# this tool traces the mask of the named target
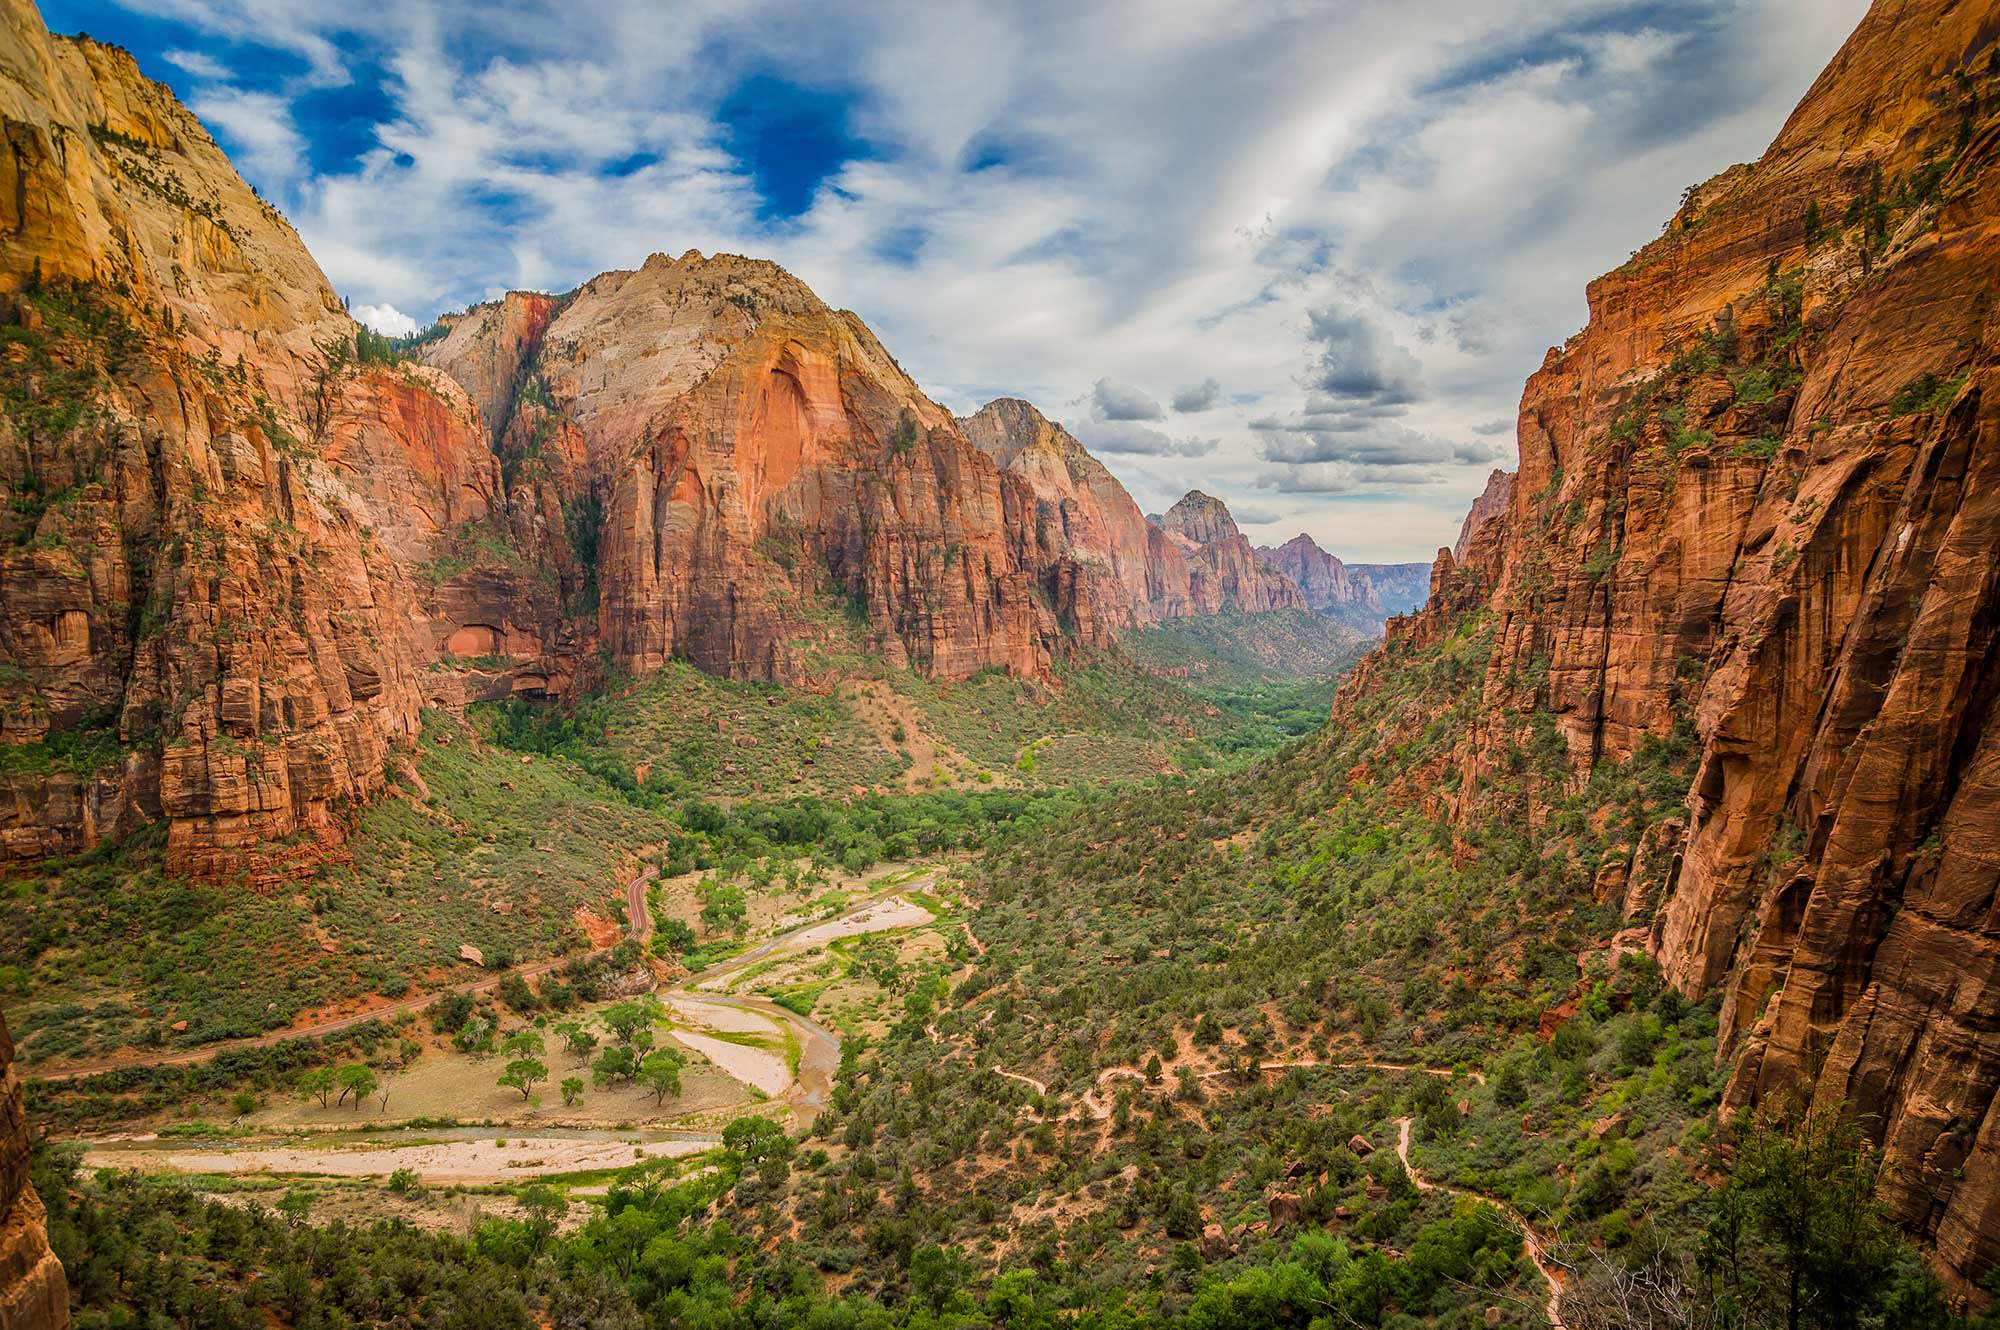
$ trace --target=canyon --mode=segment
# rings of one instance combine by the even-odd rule
[[[11,3],[0,39],[0,103],[11,145],[0,281],[10,332],[0,470],[21,500],[0,517],[8,614],[0,651],[13,678],[0,728],[15,757],[0,781],[0,856],[26,863],[165,824],[174,871],[276,884],[295,865],[338,858],[352,808],[379,795],[403,764],[423,708],[510,697],[555,698],[603,674],[640,675],[683,659],[716,676],[828,691],[860,665],[961,681],[988,669],[1045,678],[1059,659],[1162,619],[1302,605],[1291,580],[1258,565],[1220,503],[1205,500],[1202,520],[1150,525],[1111,473],[1028,404],[1003,399],[962,422],[924,395],[865,326],[768,261],[693,252],[602,275],[564,294],[516,293],[443,320],[407,356],[355,325],[285,219],[254,194],[197,120],[118,48],[49,34],[29,4]]]
[[[990,1147],[969,1188],[1061,1146],[1105,1163],[1071,1242],[1161,1222],[1157,1261],[1222,1264],[1280,1232],[1315,1187],[1376,1271],[1408,1256],[1335,1195],[1484,1198],[1500,1215],[1575,1218],[1582,1246],[1635,1223],[1614,1192],[1594,1211],[1565,1198],[1604,1177],[1653,1078],[1700,1120],[1648,1159],[1678,1168],[1736,1113],[1800,1101],[1853,1123],[1880,1154],[1880,1203],[1958,1288],[2000,1264],[2000,68],[2000,26],[1989,6],[1937,0],[1878,2],[1760,157],[1690,189],[1663,233],[1588,287],[1589,318],[1525,383],[1514,471],[1496,470],[1432,564],[1345,563],[1307,536],[1253,548],[1221,500],[1195,489],[1154,519],[1066,427],[1012,396],[959,417],[926,395],[864,323],[768,260],[688,250],[553,293],[511,292],[393,343],[356,324],[287,221],[248,187],[198,120],[117,47],[49,34],[26,0],[0,0],[0,468],[15,498],[0,515],[0,857],[16,869],[156,835],[170,878],[275,896],[349,854],[357,810],[390,806],[484,845],[505,836],[439,810],[417,769],[426,754],[502,748],[498,730],[440,724],[502,702],[515,739],[582,698],[691,664],[769,709],[905,675],[926,690],[1006,678],[1022,691],[968,705],[968,729],[1069,686],[1070,668],[1175,621],[1308,612],[1387,636],[1311,719],[1203,782],[1152,752],[1143,785],[1029,816],[1027,778],[1055,739],[1027,733],[966,767],[1026,829],[942,834],[943,802],[869,824],[875,856],[918,838],[966,877],[968,902],[910,898],[932,935],[908,954],[837,955],[787,993],[800,1020],[831,985],[875,983],[893,1017],[872,1030],[867,1073],[827,1046],[814,1066],[846,1153],[869,1171],[703,1199],[791,1237],[872,1212],[877,1131],[936,1161]],[[650,749],[597,778],[661,821],[628,890],[636,923],[655,877],[682,876],[689,921],[725,905],[731,854],[773,883],[825,848],[747,824],[767,811],[649,793]],[[31,1185],[22,1083],[0,1030],[0,1324],[62,1326],[69,1307]],[[1536,1209],[1486,1171],[1409,1154],[1506,1130],[1535,1150],[1576,1136]],[[1034,1226],[1033,1267],[1057,1268],[1056,1212],[1023,1175],[978,1223]],[[1239,1126],[1247,1167],[1198,1204],[1185,1179]],[[884,689],[868,694],[891,745],[946,746]],[[1279,1164],[1274,1134],[1323,1115],[1357,1124]],[[882,1284],[902,1295],[918,1235],[885,1218],[866,1242],[902,1259]],[[1550,1227],[1528,1230],[1529,1268],[1557,1326],[1566,1288],[1541,1260]],[[1369,1115],[1398,1127],[1398,1174],[1367,1172]],[[958,1203],[950,1162],[893,1208]],[[576,734],[501,759],[571,769]],[[970,1142],[948,1138],[933,1096],[962,1092]],[[621,977],[650,992],[674,962],[656,948]],[[1334,1081],[1334,1072],[1425,1073],[1396,1089]],[[1458,928],[1513,948],[1502,962],[1450,945]],[[756,765],[762,737],[735,732],[726,772]],[[1549,1072],[1504,1102],[1501,1065]],[[1309,965],[1351,945],[1367,964],[1315,975]],[[888,798],[855,779],[827,807]],[[833,760],[809,727],[804,759]]]
[[[1430,564],[1349,564],[1320,548],[1310,535],[1302,533],[1278,547],[1258,547],[1254,552],[1258,562],[1297,583],[1310,609],[1379,633],[1387,618],[1412,611],[1425,603],[1430,591]],[[1475,520],[1468,515],[1468,527]]]

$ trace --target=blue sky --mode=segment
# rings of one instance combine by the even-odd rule
[[[368,321],[392,331],[518,286],[559,290],[657,251],[724,250],[777,258],[833,304],[857,310],[932,396],[962,413],[1001,393],[1028,397],[1079,434],[1154,512],[1191,486],[1224,496],[1252,538],[1275,543],[1303,529],[1343,558],[1424,559],[1449,540],[1490,468],[1513,465],[1512,422],[1523,378],[1584,319],[1583,284],[1659,232],[1683,187],[1758,153],[1865,8],[1865,0],[1376,0],[1041,2],[778,0],[342,0],[50,0],[49,27],[122,43],[202,117],[253,183],[292,217],[330,278]]]

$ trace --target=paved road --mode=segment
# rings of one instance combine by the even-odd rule
[[[646,902],[647,887],[656,876],[658,869],[649,865],[627,885],[627,902],[630,936],[643,947],[649,942],[653,931],[653,923]]]
[[[527,981],[566,966],[574,957],[563,958],[519,967],[357,1013],[252,1037],[221,1041],[199,1047],[160,1054],[133,1054],[55,1069],[23,1069],[27,1079],[48,1082],[67,1082],[118,1070],[145,1067],[197,1065],[228,1051],[268,1047],[284,1042],[336,1033],[370,1022],[425,1009],[448,994],[485,992],[496,988],[510,974]],[[644,945],[651,935],[652,923],[645,904],[645,886],[655,871],[650,867],[627,886],[627,899],[631,936]],[[583,954],[585,960],[605,955],[611,948],[597,948]]]

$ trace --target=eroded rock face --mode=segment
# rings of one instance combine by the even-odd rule
[[[1279,547],[1258,547],[1254,553],[1263,564],[1290,577],[1299,586],[1309,608],[1325,611],[1338,607],[1357,606],[1370,609],[1380,608],[1373,596],[1371,585],[1349,576],[1347,568],[1340,559],[1320,548],[1310,535],[1302,533]]]
[[[354,325],[285,220],[250,191],[195,119],[116,48],[49,35],[28,3],[0,6],[0,109],[8,144],[0,169],[0,317],[13,327],[0,371],[9,405],[0,415],[0,469],[16,499],[0,517],[0,658],[10,670],[0,741],[29,748],[0,793],[0,852],[17,859],[70,851],[164,816],[175,868],[275,880],[282,868],[241,854],[287,836],[303,856],[340,838],[342,809],[380,789],[390,748],[415,732],[424,667],[457,626],[436,623],[420,568],[446,559],[456,530],[488,521],[499,496],[495,469],[466,393],[434,371],[361,365],[351,354]]]
[[[1293,578],[1260,562],[1221,500],[1199,491],[1190,491],[1161,518],[1159,525],[1178,545],[1192,570],[1190,597],[1195,613],[1212,614],[1229,607],[1247,613],[1307,608],[1306,598]]]
[[[1009,474],[1025,481],[1033,505],[1019,524],[1031,561],[1040,570],[1052,602],[1069,604],[1082,632],[1094,641],[1162,620],[1210,612],[1207,587],[1197,596],[1194,568],[1179,542],[1144,516],[1121,483],[1067,431],[1024,401],[1003,397],[960,422],[968,438]],[[1078,588],[1066,597],[1056,587]]]
[[[1,7],[0,316],[13,327],[1,361],[0,469],[17,498],[0,513],[0,659],[13,681],[0,699],[0,740],[23,749],[0,784],[0,854],[17,861],[68,852],[164,818],[172,868],[272,884],[339,845],[351,806],[381,791],[424,706],[563,692],[598,654],[639,672],[677,656],[725,676],[825,685],[861,652],[947,679],[993,668],[1036,674],[1072,642],[1098,644],[1162,616],[1284,604],[1289,586],[1245,572],[1237,535],[1208,547],[1149,526],[1108,471],[1022,403],[961,423],[923,395],[857,318],[826,305],[776,265],[728,256],[657,257],[558,297],[519,292],[451,319],[423,341],[426,364],[398,363],[364,340],[289,225],[243,183],[197,121],[117,49],[48,35],[30,4]]]
[[[48,1246],[45,1209],[29,1178],[30,1135],[23,1107],[23,1086],[14,1065],[13,1046],[4,1021],[0,1019],[0,1330],[60,1330],[69,1325],[69,1291],[63,1267]]]
[[[1254,552],[1259,562],[1297,582],[1309,608],[1378,629],[1387,616],[1421,607],[1428,595],[1431,564],[1347,564],[1319,547],[1309,535],[1303,533],[1279,547],[1258,547]]]
[[[2000,332],[1991,305],[2000,284],[2000,29],[1985,6],[1916,0],[1876,6],[1760,159],[1698,187],[1661,238],[1590,288],[1591,321],[1529,380],[1519,419],[1520,466],[1503,510],[1469,523],[1457,558],[1441,551],[1430,609],[1398,631],[1424,633],[1437,618],[1483,606],[1497,621],[1481,724],[1465,745],[1459,809],[1470,808],[1533,712],[1552,711],[1577,777],[1681,726],[1701,749],[1683,826],[1664,823],[1637,848],[1623,904],[1645,921],[1668,978],[1691,996],[1721,988],[1736,1106],[1794,1087],[1854,1112],[1883,1143],[1892,1209],[1962,1272],[2000,1260],[2000,915],[2000,650]]]
[[[679,656],[721,676],[805,684],[831,677],[827,657],[851,626],[825,622],[828,596],[854,606],[860,645],[893,663],[951,679],[996,667],[1029,674],[1046,668],[1066,609],[1042,582],[1033,541],[1016,537],[1033,504],[1025,480],[1006,476],[945,411],[923,395],[854,315],[830,309],[793,277],[766,261],[689,253],[676,260],[655,254],[639,270],[604,274],[553,305],[539,331],[532,311],[504,306],[468,313],[427,355],[474,391],[511,474],[513,506],[548,513],[546,538],[561,548],[564,573],[597,599],[597,634],[621,667],[644,671]]]
[[[1492,520],[1504,514],[1510,501],[1513,473],[1500,469],[1496,469],[1490,473],[1485,487],[1468,512],[1453,550],[1454,560],[1463,561],[1475,536]]]

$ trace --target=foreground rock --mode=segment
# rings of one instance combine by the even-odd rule
[[[59,1330],[69,1324],[69,1291],[63,1268],[49,1247],[46,1234],[46,1212],[28,1177],[30,1141],[23,1106],[22,1084],[13,1064],[13,1046],[4,1021],[0,1019],[0,1330]]]

